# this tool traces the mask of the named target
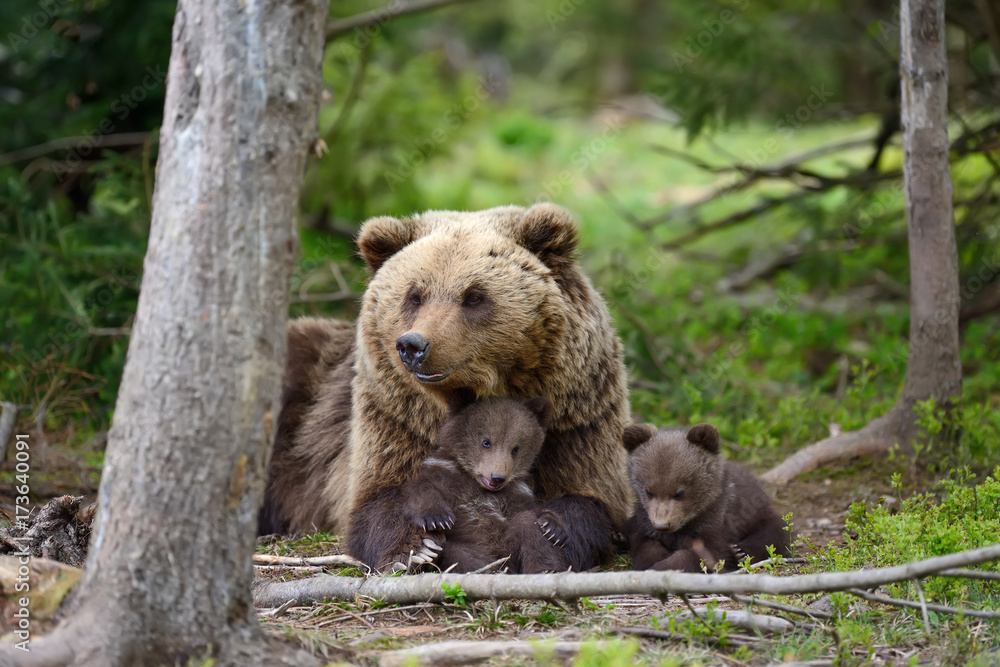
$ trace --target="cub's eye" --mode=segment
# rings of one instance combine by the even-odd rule
[[[464,305],[469,306],[474,306],[480,304],[482,301],[482,295],[478,292],[473,291],[466,294],[464,301]]]
[[[679,490],[674,494],[674,498],[679,500],[683,498],[685,493],[684,490]]]
[[[645,492],[647,498],[653,498],[654,496],[653,492],[649,489],[646,489]]]
[[[519,451],[519,447],[517,446],[515,446],[511,451],[512,456],[516,456],[517,455]]]
[[[416,292],[410,294],[409,299],[411,303],[418,306],[422,304],[422,298],[420,294]]]
[[[485,448],[489,448],[491,447],[491,443],[489,439],[484,439],[482,442],[482,447]]]

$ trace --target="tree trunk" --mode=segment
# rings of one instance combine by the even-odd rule
[[[952,201],[953,191],[949,173],[949,145],[947,133],[947,92],[948,76],[944,29],[944,0],[901,0],[901,116],[903,131],[904,173],[910,268],[910,330],[907,371],[901,395],[891,411],[858,431],[835,436],[802,449],[763,476],[766,481],[782,484],[825,463],[873,452],[883,452],[898,442],[907,451],[919,434],[914,412],[917,401],[931,399],[946,407],[961,394],[961,366],[959,346],[959,305],[958,263]]]
[[[150,236],[138,308],[108,445],[99,496],[100,506],[84,576],[64,611],[66,620],[46,639],[32,641],[28,654],[7,645],[0,648],[0,663],[96,665],[185,664],[188,658],[216,657],[216,664],[274,664],[275,656],[265,657],[265,643],[251,603],[252,553],[285,357],[287,298],[296,238],[296,213],[308,148],[315,135],[327,0],[219,2],[180,0],[176,13]]]

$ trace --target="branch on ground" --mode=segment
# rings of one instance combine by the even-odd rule
[[[781,577],[770,575],[723,574],[715,575],[653,571],[564,573],[529,575],[494,575],[426,574],[400,577],[364,578],[321,576],[286,582],[261,582],[255,584],[254,603],[257,608],[274,608],[293,598],[302,603],[327,599],[353,601],[360,596],[380,600],[386,604],[410,604],[418,602],[446,602],[448,598],[441,584],[460,585],[468,601],[483,600],[535,599],[557,601],[616,594],[643,594],[658,597],[687,594],[757,594],[786,595],[863,589],[927,576],[941,571],[1000,559],[1000,544],[974,550],[941,556],[904,565],[879,569]]]

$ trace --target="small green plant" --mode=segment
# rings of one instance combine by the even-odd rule
[[[445,593],[445,595],[449,602],[461,607],[467,606],[467,595],[459,583],[450,584],[447,582],[442,582],[441,586]]]

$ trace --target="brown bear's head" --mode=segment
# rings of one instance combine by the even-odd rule
[[[437,444],[447,450],[453,459],[485,489],[494,491],[527,478],[545,439],[545,428],[553,406],[548,399],[539,397],[522,401],[506,398],[488,398],[473,403],[463,400],[461,391],[451,402],[451,410],[438,431]]]
[[[567,299],[584,308],[588,292],[572,258],[577,242],[577,226],[568,212],[552,204],[539,204],[527,209],[512,206],[473,212],[432,211],[406,219],[379,217],[364,223],[357,241],[372,274],[365,295],[360,328],[366,355],[382,368],[406,377],[406,381],[437,394],[444,403],[456,389],[470,389],[481,396],[529,396],[541,393],[541,380],[558,362],[554,349],[563,333]]]
[[[626,427],[623,438],[626,449],[632,452],[629,463],[630,478],[637,497],[646,511],[654,529],[666,533],[676,532],[710,508],[722,494],[723,461],[720,455],[720,442],[718,430],[709,424],[699,424],[686,431],[682,429],[663,429],[659,431],[650,424],[634,424]]]

